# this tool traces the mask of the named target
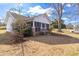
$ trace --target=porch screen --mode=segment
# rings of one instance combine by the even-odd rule
[[[35,22],[35,31],[37,31],[35,32],[40,31],[41,25],[41,23],[39,22]]]

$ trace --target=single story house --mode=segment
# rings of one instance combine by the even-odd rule
[[[51,22],[46,14],[42,14],[37,16],[32,17],[28,17],[18,14],[8,11],[5,18],[6,22],[6,31],[11,32],[13,32],[12,25],[13,22],[15,22],[15,20],[19,19],[28,21],[31,25],[32,31],[34,36],[35,35],[36,35],[40,33],[41,32],[48,32],[50,27]]]

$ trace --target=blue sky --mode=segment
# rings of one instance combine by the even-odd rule
[[[55,18],[55,14],[54,16],[51,12],[54,12],[55,11],[54,7],[50,7],[49,3],[25,3],[21,4],[11,3],[1,3],[0,6],[0,19],[3,19],[5,17],[6,13],[9,9],[14,8],[18,9],[18,7],[22,8],[22,13],[21,14],[26,16],[29,15],[35,15],[47,13],[48,15],[49,16],[53,18]],[[67,4],[64,6],[63,15],[62,19],[66,21],[65,22],[66,24],[70,22],[73,23],[75,22],[75,18],[77,22],[79,21],[79,17],[78,16],[74,17],[76,16],[74,15],[77,9],[75,5],[77,4]],[[13,11],[17,13],[19,12],[15,11]],[[71,15],[72,13],[72,16],[70,16]],[[69,19],[69,15],[70,17]]]

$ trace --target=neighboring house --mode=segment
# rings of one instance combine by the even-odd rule
[[[73,27],[73,31],[76,33],[79,33],[79,22],[78,22],[76,23],[75,23]]]
[[[13,32],[12,25],[13,22],[15,22],[15,20],[19,19],[28,21],[31,25],[32,31],[34,36],[35,35],[41,33],[39,32],[44,32],[44,33],[49,31],[50,24],[51,22],[46,14],[42,14],[37,16],[32,17],[28,17],[21,15],[11,12],[7,12],[5,19],[6,21],[6,31],[11,32]]]

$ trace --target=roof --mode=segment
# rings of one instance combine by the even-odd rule
[[[17,14],[13,12],[8,11],[7,14],[11,13],[10,14],[16,19],[23,20],[33,21],[35,17],[42,16],[40,15],[44,16],[50,21],[47,15],[46,14],[42,14],[32,17],[28,17],[18,14]]]
[[[32,21],[30,20],[33,20],[29,17],[24,16],[19,14],[17,14],[13,12],[9,12],[15,19],[24,20]]]
[[[33,18],[41,16],[47,17],[45,18],[48,19],[51,25],[51,21],[46,13],[45,14],[41,14],[33,17]]]

